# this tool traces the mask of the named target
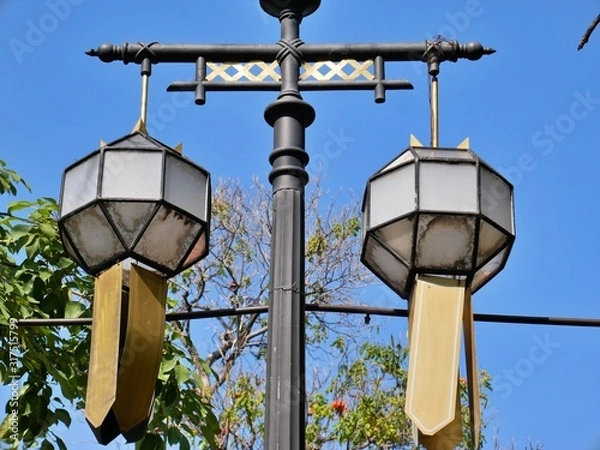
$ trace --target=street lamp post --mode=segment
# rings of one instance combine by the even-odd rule
[[[387,90],[413,89],[409,81],[385,79],[385,63],[400,61],[420,61],[431,64],[462,59],[476,60],[495,51],[476,43],[463,44],[445,41],[436,42],[373,44],[305,44],[300,38],[300,24],[303,18],[315,12],[320,5],[320,0],[259,0],[263,10],[281,22],[281,39],[275,44],[258,45],[180,44],[141,43],[117,45],[105,44],[86,53],[105,62],[120,61],[142,65],[142,74],[150,74],[149,64],[177,62],[196,63],[196,80],[173,82],[167,90],[194,92],[196,104],[205,105],[207,91],[279,91],[278,98],[265,109],[265,120],[274,130],[273,150],[269,158],[272,168],[269,176],[273,199],[273,225],[270,270],[270,289],[265,428],[265,447],[272,450],[301,450],[305,448],[306,403],[305,384],[305,207],[304,190],[309,178],[306,169],[310,157],[305,149],[305,130],[315,119],[315,111],[301,96],[301,91],[338,90],[373,90],[376,103],[384,103]],[[77,243],[67,240],[66,244],[78,256]],[[153,264],[149,258],[144,263]]]
[[[267,359],[268,363],[267,376],[265,437],[265,448],[299,450],[305,448],[305,283],[305,186],[309,180],[305,168],[309,161],[305,146],[305,130],[315,119],[315,110],[302,99],[298,86],[302,57],[299,31],[302,17],[311,13],[319,6],[320,0],[296,2],[295,8],[284,8],[277,6],[277,1],[261,0],[261,6],[270,14],[279,18],[281,25],[281,50],[277,56],[281,72],[281,91],[277,100],[269,105],[265,112],[265,120],[274,130],[274,148],[269,159],[273,167],[268,178],[272,185],[273,205],[273,222],[270,269],[270,295],[268,321],[269,325]]]

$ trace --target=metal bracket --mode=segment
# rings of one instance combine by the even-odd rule
[[[203,105],[206,101],[206,91],[280,91],[282,84],[277,60],[282,57],[282,51],[292,51],[289,45],[282,47],[281,41],[276,44],[261,45],[185,44],[165,44],[153,43],[146,45],[142,43],[117,45],[104,44],[85,53],[104,62],[122,61],[126,64],[132,62],[140,64],[151,50],[152,63],[167,62],[196,62],[196,79],[192,81],[178,81],[171,84],[167,90],[195,92],[195,104]],[[483,56],[495,53],[493,49],[484,47],[479,43],[460,44],[456,41],[441,41],[432,48],[431,41],[416,43],[342,44],[307,44],[298,42],[293,50],[301,50],[302,66],[299,87],[301,91],[374,90],[376,103],[384,103],[386,90],[402,90],[413,89],[413,85],[407,80],[397,79],[391,80],[385,79],[385,62],[415,61],[429,62],[433,50],[438,63],[460,59],[477,60]]]
[[[385,60],[379,56],[372,59],[360,60],[347,58],[336,61],[329,60],[303,63],[300,72],[299,87],[301,91],[372,90],[375,94],[375,103],[384,103],[386,90],[409,90],[415,87],[407,80],[385,80]],[[275,61],[222,62],[216,61],[206,62],[205,58],[198,58],[196,65],[196,81],[175,81],[166,89],[171,92],[178,91],[196,92],[195,102],[199,105],[206,104],[206,91],[279,91],[282,85],[279,64]]]

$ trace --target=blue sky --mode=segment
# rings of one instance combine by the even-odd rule
[[[302,39],[307,42],[370,42],[421,41],[439,34],[463,42],[477,40],[499,52],[478,62],[443,63],[440,76],[441,146],[454,146],[470,135],[472,149],[515,184],[517,240],[506,269],[475,296],[476,312],[600,318],[600,299],[596,285],[600,247],[600,204],[597,199],[600,158],[596,136],[600,121],[599,30],[582,53],[575,50],[582,34],[600,9],[600,2],[587,0],[575,3],[560,1],[474,0],[421,2],[325,0],[319,11],[302,23]],[[33,196],[57,196],[63,168],[98,147],[100,139],[111,141],[129,132],[139,116],[139,69],[119,63],[103,64],[83,52],[104,42],[142,41],[224,43],[271,43],[279,40],[278,22],[261,11],[256,0],[132,0],[128,2],[79,0],[0,1],[0,59],[3,63],[0,87],[0,156],[33,185]],[[593,450],[600,448],[599,418],[600,330],[499,324],[477,324],[479,363],[495,378],[488,416],[504,442],[514,439],[522,447],[527,438],[545,443],[546,450],[570,448]],[[309,171],[324,178],[323,184],[331,190],[362,193],[366,179],[407,146],[410,132],[428,142],[428,94],[425,67],[419,64],[397,64],[387,75],[410,79],[416,90],[389,93],[386,104],[376,105],[370,92],[304,94],[317,111],[317,120],[307,133],[307,148],[314,161],[321,161],[321,167],[309,166]],[[155,137],[172,145],[183,141],[186,155],[212,172],[213,178],[236,177],[248,183],[253,175],[266,178],[273,131],[263,121],[263,108],[276,97],[274,93],[209,93],[206,106],[195,107],[189,95],[165,93],[171,81],[193,79],[194,67],[189,65],[156,65],[151,81],[150,126]],[[65,440],[93,450],[93,435],[83,427],[65,433]],[[405,307],[405,302],[384,291],[386,302]]]

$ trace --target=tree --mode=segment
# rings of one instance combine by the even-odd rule
[[[4,384],[12,383],[14,393],[20,380],[18,408],[19,436],[26,445],[32,444],[38,436],[47,436],[61,446],[60,438],[52,434],[50,428],[59,422],[70,424],[70,416],[63,407],[63,400],[56,396],[50,380],[58,385],[66,399],[75,401],[81,393],[77,386],[82,386],[82,369],[66,358],[54,358],[50,355],[65,353],[72,355],[76,361],[85,355],[85,332],[80,328],[70,329],[71,338],[65,339],[58,330],[47,328],[36,328],[27,333],[19,333],[18,342],[13,339],[10,326],[16,318],[43,317],[76,317],[84,314],[84,303],[72,299],[70,292],[89,292],[90,280],[77,271],[75,264],[64,255],[57,236],[53,214],[57,205],[52,199],[40,199],[35,202],[20,201],[11,203],[7,211],[0,216],[0,306],[1,340],[0,375]],[[0,194],[17,195],[17,185],[28,186],[15,172],[7,169],[5,163],[0,160]],[[7,406],[7,416],[0,428],[0,435],[12,437],[8,425],[8,419],[15,408]],[[31,213],[24,217],[16,215],[28,209]],[[9,364],[19,356],[21,365]],[[40,445],[44,448],[48,442],[45,438]]]
[[[517,450],[518,448],[516,443],[512,443],[505,446],[502,446],[497,435],[497,429],[494,438],[494,450]],[[542,443],[537,442],[534,444],[530,441],[528,441],[526,447],[520,447],[526,450],[543,450],[544,447]]]
[[[0,425],[0,440],[16,448],[66,449],[65,441],[53,431],[58,423],[70,426],[71,418],[65,406],[66,401],[81,410],[84,406],[84,396],[89,358],[90,338],[89,327],[33,327],[19,332],[17,341],[13,332],[15,319],[37,317],[89,317],[92,297],[92,279],[81,272],[72,260],[67,257],[60,242],[56,225],[57,204],[53,199],[43,198],[33,202],[19,201],[10,203],[7,211],[0,214],[0,377],[3,384],[18,387],[18,402],[8,402],[6,406],[7,415]],[[145,440],[150,444],[157,444],[166,438],[171,443],[181,443],[181,449],[189,448],[192,437],[202,433],[204,441],[213,445],[218,428],[216,420],[206,396],[198,395],[206,385],[198,370],[191,370],[194,355],[186,353],[187,346],[181,342],[188,338],[178,332],[176,324],[166,330],[164,356],[157,385],[157,398],[153,420]],[[0,194],[16,195],[18,185],[29,187],[18,174],[7,168],[4,162],[0,160]],[[18,433],[13,433],[11,416],[15,408],[18,419]],[[20,364],[10,364],[18,359]]]
[[[212,328],[199,340],[190,320],[167,324],[163,359],[156,389],[156,405],[147,436],[140,442],[140,449],[160,449],[164,442],[184,448],[203,448],[251,450],[262,448],[265,379],[266,317],[260,314],[225,316],[210,322]],[[397,342],[365,342],[365,333],[375,325],[364,325],[362,316],[327,316],[314,313],[307,315],[309,415],[307,430],[307,448],[406,449],[412,444],[411,426],[403,411],[406,377],[407,349]],[[50,198],[33,202],[13,201],[0,218],[0,293],[1,353],[0,374],[4,384],[12,383],[9,352],[15,347],[10,340],[10,319],[36,317],[90,317],[92,279],[81,272],[62,250],[56,227],[57,203]],[[170,284],[168,306],[172,312],[246,307],[268,304],[268,275],[271,222],[269,190],[255,180],[248,190],[239,181],[227,180],[219,183],[213,196],[213,213],[210,258],[174,278]],[[15,375],[19,381],[19,437],[26,447],[66,449],[65,441],[53,431],[59,422],[69,426],[71,419],[64,403],[83,409],[89,348],[89,327],[52,328],[38,327],[20,331],[18,348],[21,364]],[[315,183],[307,200],[307,303],[355,305],[372,278],[359,262],[359,224],[356,200],[339,207],[334,203],[323,204],[327,194]],[[17,185],[27,186],[19,176],[0,162],[0,194],[17,195]],[[9,414],[0,427],[0,439],[13,445]],[[483,374],[483,386],[489,388],[489,377]],[[472,448],[466,438],[464,448]]]

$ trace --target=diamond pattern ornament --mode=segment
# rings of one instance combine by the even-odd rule
[[[304,63],[302,66],[303,70],[300,76],[300,80],[308,80],[312,79],[318,81],[344,80],[348,81],[361,79],[371,81],[375,79],[374,75],[371,71],[373,64],[373,60],[360,61],[349,59],[338,61],[322,61],[311,63]]]
[[[281,81],[281,76],[279,72],[279,66],[276,60],[269,63],[261,61],[251,61],[246,63],[215,63],[211,62],[207,63],[208,74],[206,76],[207,81],[233,82],[238,81],[249,81],[253,82],[270,81]]]

